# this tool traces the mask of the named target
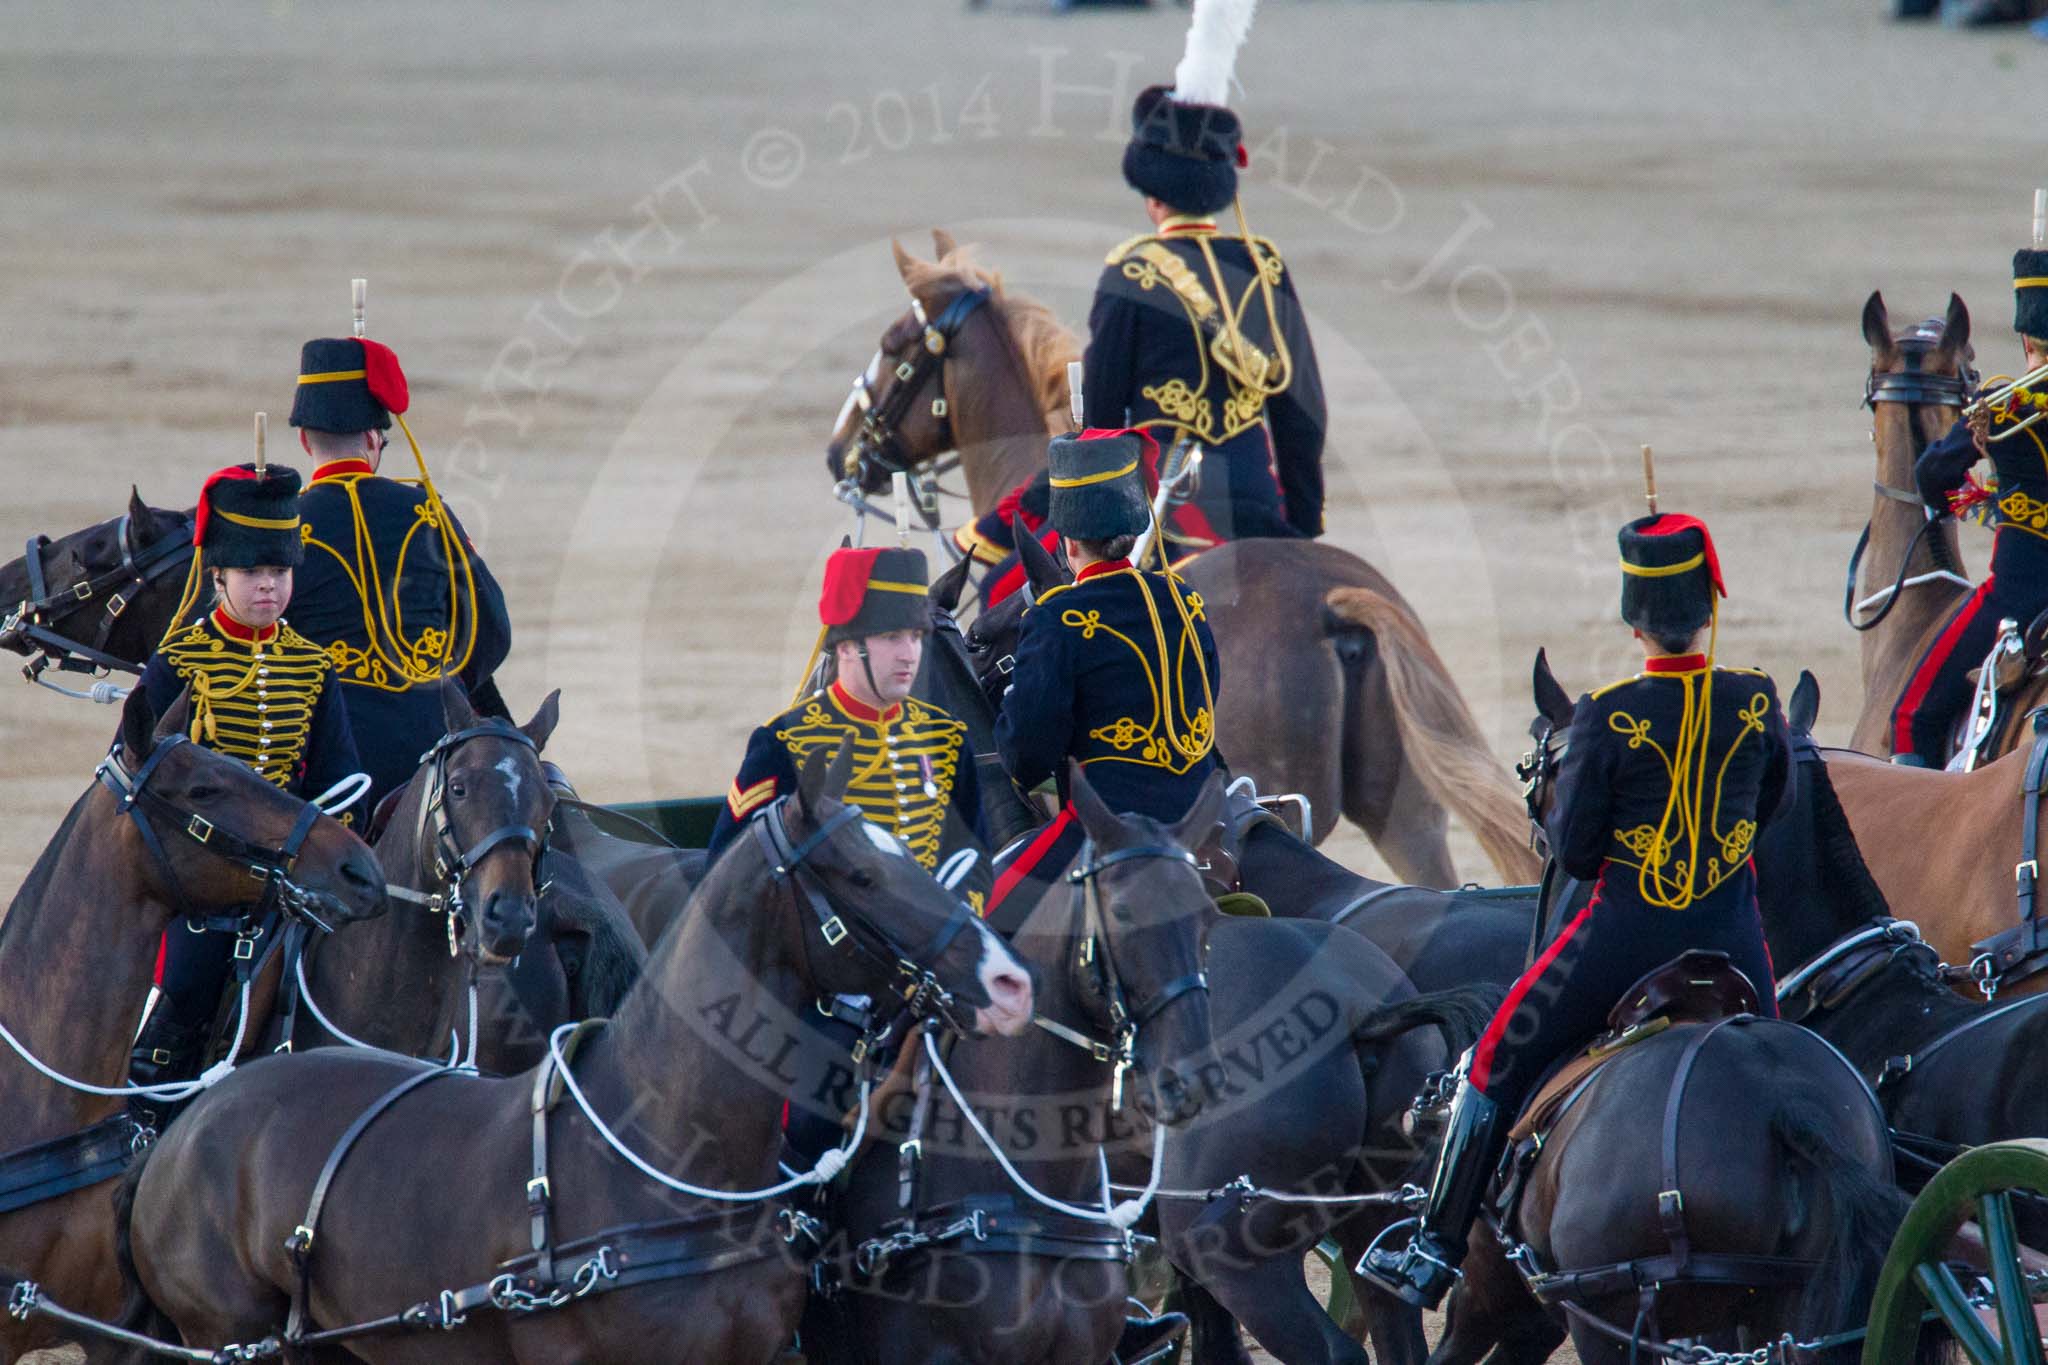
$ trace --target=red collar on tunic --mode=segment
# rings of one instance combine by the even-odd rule
[[[313,471],[312,481],[316,483],[325,480],[356,475],[374,475],[375,471],[367,461],[353,457],[330,461],[319,466]]]
[[[1077,572],[1075,579],[1076,584],[1094,577],[1130,568],[1130,562],[1126,557],[1113,560],[1096,561]]]
[[[899,704],[893,705],[885,711],[878,711],[854,698],[846,690],[840,680],[835,680],[829,690],[833,701],[843,712],[853,719],[867,723],[890,722],[900,717],[903,707]]]
[[[1655,656],[1646,659],[1644,671],[1653,674],[1665,674],[1701,671],[1707,667],[1705,654],[1690,653],[1681,655]]]
[[[224,606],[217,606],[212,613],[212,624],[226,637],[240,642],[262,644],[275,639],[280,627],[274,624],[263,633],[231,617]]]

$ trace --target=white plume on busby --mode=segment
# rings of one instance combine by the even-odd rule
[[[1223,106],[1228,104],[1236,57],[1247,36],[1258,0],[1196,0],[1183,56],[1176,69],[1172,97],[1183,103]]]

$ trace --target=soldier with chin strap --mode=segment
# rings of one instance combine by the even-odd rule
[[[1764,1011],[1775,1015],[1774,979],[1758,910],[1752,850],[1761,827],[1775,816],[1790,773],[1790,738],[1771,678],[1755,670],[1716,667],[1714,659],[1717,600],[1726,590],[1706,525],[1691,516],[1652,514],[1621,528],[1622,620],[1633,628],[1646,656],[1642,672],[1578,700],[1546,830],[1562,870],[1592,885],[1591,899],[1517,981],[1469,1056],[1449,1117],[1441,1157],[1419,1228],[1405,1249],[1371,1250],[1357,1268],[1361,1275],[1413,1305],[1434,1308],[1457,1279],[1468,1235],[1517,1114],[1553,1062],[1597,1036],[1615,1002],[1640,978],[1691,949],[1722,951],[1752,985]]]
[[[282,618],[294,598],[294,572],[302,560],[300,475],[288,466],[245,464],[217,471],[202,487],[193,533],[203,569],[212,578],[215,606],[199,620],[173,629],[145,666],[139,683],[159,715],[169,710],[181,694],[190,697],[192,742],[243,760],[272,783],[302,798],[322,796],[360,768],[347,710],[328,653]],[[177,923],[165,935],[158,980],[159,998],[138,1035],[131,1058],[130,1080],[144,1086],[191,1079],[198,1074],[215,1015],[238,955],[260,955],[261,942],[200,924]],[[181,1106],[139,1095],[129,1103],[137,1127],[158,1133]]]

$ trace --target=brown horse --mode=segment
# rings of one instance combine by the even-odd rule
[[[1912,473],[1920,453],[1953,426],[1965,398],[1971,357],[1969,313],[1959,297],[1951,295],[1945,317],[1894,335],[1881,293],[1872,292],[1863,310],[1862,331],[1871,353],[1868,392],[1876,466],[1872,508],[1864,534],[1860,574],[1851,573],[1848,605],[1851,622],[1861,631],[1864,702],[1850,741],[1854,749],[1883,756],[1893,752],[1892,713],[1916,667],[1971,587],[1965,574],[1954,520],[1929,522]]]
[[[462,1331],[393,1326],[349,1340],[347,1350],[371,1362],[717,1362],[764,1365],[790,1342],[806,1285],[779,1231],[797,1223],[767,1199],[717,1203],[653,1181],[621,1149],[699,1190],[753,1192],[777,1185],[778,1128],[803,1030],[795,1016],[823,995],[904,993],[963,1031],[1019,1033],[1032,1017],[1029,974],[1016,957],[888,836],[843,803],[852,746],[832,759],[812,754],[792,795],[771,806],[713,868],[616,1018],[573,1053],[573,1087],[560,1071],[494,1081],[429,1070],[384,1056],[333,1048],[257,1061],[203,1095],[129,1177],[125,1242],[140,1284],[189,1342],[212,1348],[277,1332],[302,1275],[285,1241],[302,1223],[309,1324],[329,1328],[376,1319],[449,1290],[475,1290]],[[485,1292],[507,1261],[533,1252],[537,1208],[553,1273],[533,1267],[529,1293],[575,1284],[590,1292],[552,1311],[520,1314],[516,1294]],[[381,1099],[390,1102],[358,1135],[318,1218],[307,1209],[325,1158]],[[530,1102],[568,1088],[560,1106],[536,1125]],[[394,1087],[432,1075],[447,1077],[394,1100]],[[165,1329],[139,1300],[128,1319]],[[343,1359],[331,1343],[304,1358]],[[546,1150],[546,1179],[536,1179],[536,1150]]]
[[[1401,879],[1439,887],[1458,883],[1446,843],[1447,808],[1468,826],[1505,881],[1528,882],[1535,876],[1515,787],[1496,761],[1415,614],[1386,579],[1364,561],[1322,541],[1247,540],[1218,547],[1179,566],[1203,600],[1218,641],[1223,686],[1216,729],[1234,768],[1254,776],[1262,790],[1304,793],[1318,811],[1340,810],[1367,833]],[[828,444],[832,472],[862,479],[869,492],[885,485],[890,468],[922,469],[957,449],[975,515],[1043,466],[1049,421],[1065,422],[1065,363],[1078,349],[1040,305],[1003,291],[1000,277],[973,267],[945,234],[933,234],[943,259],[924,263],[897,248],[897,265],[916,307],[889,328]],[[940,365],[904,366],[927,342],[926,324],[978,290],[987,300],[966,314],[942,345]]]
[[[277,899],[333,926],[374,914],[384,905],[384,875],[369,848],[330,817],[312,818],[285,874],[282,853],[308,809],[237,761],[182,740],[186,709],[182,701],[160,723],[139,691],[124,709],[120,743],[103,766],[104,775],[77,801],[12,902],[0,931],[0,1021],[29,1053],[66,1076],[106,1089],[124,1085],[137,1017],[148,994],[160,938],[174,920],[188,914],[243,916],[261,887],[250,875],[258,864],[272,867]],[[0,1149],[0,1262],[71,1308],[110,1318],[121,1304],[108,1180],[124,1165],[130,1133],[120,1097],[87,1093],[48,1080],[12,1051],[0,1050],[0,1110],[8,1114]],[[104,1136],[75,1152],[79,1186],[67,1192],[24,1184],[27,1150],[99,1128]],[[42,1319],[9,1320],[0,1325],[0,1360],[69,1336]],[[138,787],[141,799],[124,799],[123,790]]]
[[[1011,940],[1039,973],[1038,1015],[1084,1040],[1038,1031],[1017,1042],[962,1041],[951,1052],[948,1072],[978,1113],[1001,1115],[989,1134],[1037,1191],[1078,1208],[1099,1209],[1102,1195],[1096,1155],[1114,1125],[1150,1154],[1154,1121],[1179,1130],[1202,1109],[1201,1075],[1223,1070],[1209,1033],[1209,993],[1202,985],[1214,912],[1193,855],[1223,811],[1223,782],[1212,777],[1188,815],[1174,827],[1110,812],[1076,771],[1073,802],[1091,846],[1075,895],[1046,895]],[[869,1252],[849,1294],[858,1350],[812,1352],[812,1364],[975,1360],[990,1365],[1107,1360],[1117,1342],[1127,1293],[1124,1237],[1113,1228],[1039,1206],[1006,1176],[942,1088],[918,1124],[916,1154],[902,1156],[913,1104],[886,1126],[890,1142],[874,1144],[851,1168],[843,1223]],[[1115,1049],[1125,1039],[1146,1091],[1126,1113],[1116,1077]],[[923,1234],[956,1230],[931,1244],[892,1252],[888,1235],[906,1226]],[[958,1235],[958,1221],[978,1209],[998,1226],[997,1240]],[[1014,1218],[1028,1219],[1031,1234],[1002,1230]],[[908,1187],[900,1180],[906,1159],[914,1163]]]

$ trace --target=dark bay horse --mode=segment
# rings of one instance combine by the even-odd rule
[[[752,1192],[776,1185],[780,1121],[803,1031],[795,1016],[825,994],[906,994],[964,1031],[1016,1033],[1029,1025],[1032,995],[1027,969],[892,839],[843,803],[851,746],[832,759],[814,753],[797,784],[713,869],[611,1024],[587,1035],[572,1060],[575,1086],[544,1121],[547,1181],[537,1181],[532,1099],[568,1082],[555,1072],[492,1081],[451,1074],[393,1102],[358,1135],[310,1238],[308,1321],[326,1328],[376,1319],[449,1289],[483,1285],[534,1246],[532,1200],[543,1196],[556,1276],[600,1289],[557,1310],[527,1314],[477,1306],[459,1331],[388,1330],[351,1339],[349,1351],[374,1362],[723,1362],[764,1365],[790,1342],[806,1283],[780,1232],[795,1225],[766,1199],[731,1205],[663,1187],[622,1158],[619,1146],[697,1190]],[[326,1049],[251,1063],[196,1102],[129,1178],[125,1244],[140,1285],[189,1343],[252,1342],[280,1329],[300,1275],[284,1239],[303,1222],[322,1163],[348,1129],[397,1086],[433,1073],[386,1055]],[[166,1326],[138,1299],[128,1321]],[[605,1119],[618,1143],[597,1131],[592,1115]]]
[[[194,559],[192,540],[193,509],[178,511],[148,507],[132,488],[129,509],[121,516],[55,539],[38,535],[29,542],[26,554],[0,566],[0,646],[26,657],[37,656],[60,671],[88,672],[125,664],[138,669],[161,640],[183,598]]]
[[[519,1025],[517,1043],[507,1041],[517,1022],[497,1012],[507,1003],[504,970],[525,952],[538,915],[538,872],[555,801],[539,757],[558,720],[558,694],[551,693],[524,727],[478,719],[458,681],[440,685],[448,735],[393,798],[375,845],[394,889],[392,913],[306,946],[301,994],[297,971],[281,988],[293,1011],[291,1042],[294,1049],[350,1041],[413,1056],[469,1059],[471,984],[492,979],[490,1028],[476,1023],[477,1064],[502,1075],[537,1063],[547,1032],[568,1019],[569,995],[555,953],[534,953],[528,971],[543,978],[528,991],[562,1012]],[[274,1018],[264,1049],[278,1045],[282,1023]]]
[[[1010,940],[1038,975],[1037,1017],[1067,1031],[1040,1030],[1017,1042],[964,1040],[949,1054],[949,1073],[1024,1179],[1039,1192],[1079,1209],[1101,1209],[1097,1151],[1120,1137],[1150,1155],[1155,1121],[1179,1131],[1201,1111],[1200,1076],[1223,1069],[1210,1037],[1208,993],[1199,988],[1215,915],[1192,852],[1222,811],[1222,782],[1213,777],[1190,814],[1173,827],[1109,812],[1078,773],[1073,780],[1075,809],[1091,843],[1072,893],[1043,897]],[[813,1365],[843,1358],[872,1364],[971,1360],[996,1365],[1108,1360],[1124,1319],[1127,1268],[1121,1231],[1043,1207],[1012,1183],[940,1088],[917,1125],[914,1156],[900,1154],[921,1099],[912,1096],[853,1167],[843,1209],[849,1240],[884,1249],[896,1231],[954,1233],[932,1244],[870,1259],[848,1288],[859,1354],[812,1353]],[[1124,1104],[1115,1056],[1126,1027],[1135,1074],[1147,1087],[1133,1111]],[[959,1233],[959,1220],[979,1210],[995,1221],[996,1242]]]
[[[1365,830],[1399,877],[1439,887],[1458,884],[1445,841],[1447,809],[1467,825],[1507,882],[1534,880],[1514,792],[1414,613],[1387,580],[1364,561],[1324,542],[1253,540],[1225,544],[1182,564],[1180,570],[1202,598],[1218,643],[1224,680],[1216,729],[1237,770],[1254,774],[1264,790],[1304,793],[1318,812],[1342,812]],[[866,408],[850,402],[827,447],[835,478],[845,473],[848,454],[877,445],[861,428],[876,412],[904,414],[879,440],[887,459],[861,459],[856,473],[873,491],[886,485],[890,467],[921,469],[957,449],[976,516],[1043,465],[1050,412],[1064,423],[1065,364],[1075,350],[1042,307],[1002,290],[999,277],[978,269],[940,236],[941,261],[922,263],[897,248],[898,268],[917,307],[884,333]],[[925,346],[925,319],[941,319],[955,300],[980,289],[989,293],[944,343],[942,364],[916,371],[917,393],[897,394],[899,368]],[[932,416],[931,399],[943,399],[945,417]]]
[[[1913,475],[1914,464],[1930,443],[1947,433],[1960,414],[1971,357],[1969,311],[1952,293],[1944,318],[1894,334],[1881,292],[1871,293],[1862,313],[1862,334],[1870,350],[1869,400],[1876,471],[1860,576],[1850,579],[1851,604],[1866,603],[1864,611],[1851,615],[1863,629],[1861,650],[1864,699],[1850,742],[1853,748],[1885,757],[1893,751],[1892,712],[1916,667],[1970,588],[1953,519],[1929,523]]]
[[[251,867],[268,866],[282,903],[335,927],[382,909],[385,880],[376,858],[354,835],[325,815],[309,821],[287,875],[282,852],[308,808],[240,763],[182,739],[188,716],[182,700],[160,722],[139,691],[125,704],[118,746],[106,761],[106,774],[81,796],[17,893],[0,928],[0,1021],[37,1059],[70,1078],[101,1087],[123,1087],[137,1019],[147,996],[162,933],[186,914],[241,916],[264,891]],[[108,1185],[127,1152],[129,1134],[121,1097],[85,1093],[47,1080],[13,1051],[0,1047],[0,1110],[7,1114],[0,1143],[0,1236],[0,1265],[37,1282],[64,1305],[102,1317],[114,1316],[121,1301]],[[24,1150],[104,1125],[107,1139],[78,1152],[87,1183],[38,1201],[21,1163]],[[48,1345],[68,1335],[38,1318],[26,1322],[0,1321],[0,1358]],[[125,807],[121,790],[140,786],[144,796]]]

